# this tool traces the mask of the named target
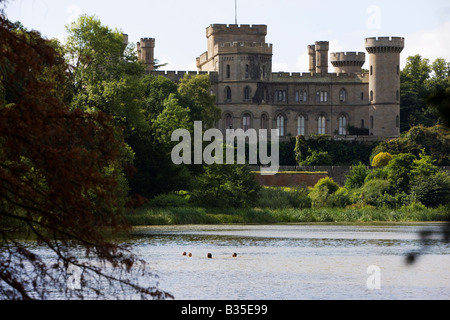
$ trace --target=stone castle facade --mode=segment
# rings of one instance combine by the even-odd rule
[[[369,58],[368,72],[361,69],[366,61],[366,53],[358,52],[345,52],[329,53],[329,42],[320,41],[308,46],[309,60],[309,71],[301,73],[272,72],[273,45],[266,43],[267,25],[233,25],[213,24],[206,29],[207,51],[199,56],[196,60],[198,71],[187,72],[192,74],[209,73],[212,86],[212,93],[216,95],[217,105],[222,110],[222,116],[215,126],[223,132],[227,129],[277,129],[281,137],[316,134],[324,134],[344,138],[353,132],[375,138],[391,138],[400,136],[400,54],[404,47],[404,38],[396,37],[365,38],[365,45]],[[147,71],[155,75],[161,75],[176,81],[183,77],[186,72],[162,71],[153,70],[155,39],[145,38],[138,43],[138,58],[147,64]],[[329,61],[334,68],[334,73],[329,72]]]

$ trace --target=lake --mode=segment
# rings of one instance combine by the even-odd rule
[[[421,255],[413,265],[406,265],[405,258],[409,252],[420,250],[421,244],[419,232],[424,230],[437,231],[442,227],[438,224],[352,225],[302,225],[282,225],[156,226],[135,228],[131,242],[136,253],[147,261],[152,271],[159,275],[159,289],[171,293],[178,300],[296,300],[399,299],[403,300],[422,299],[445,300],[450,299],[450,245],[435,239],[430,240],[431,245],[426,254]],[[192,253],[192,257],[182,256],[183,252]],[[208,253],[212,253],[212,259],[207,258]],[[238,257],[231,257],[234,252]]]

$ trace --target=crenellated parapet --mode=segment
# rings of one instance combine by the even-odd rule
[[[374,37],[370,38],[365,38],[365,48],[370,54],[375,53],[400,53],[403,51],[405,44],[405,39],[401,37]]]
[[[155,70],[150,73],[154,76],[161,76],[175,82],[178,82],[187,75],[191,75],[192,76],[208,74],[210,77],[211,82],[216,82],[218,77],[217,72],[195,71],[169,71],[159,70]]]
[[[336,73],[354,73],[361,72],[361,69],[364,64],[366,60],[365,53],[361,52],[339,52],[335,53],[330,53],[330,61],[334,68]]]
[[[235,54],[242,53],[263,54],[272,55],[273,51],[273,45],[267,43],[245,42],[225,42],[223,43],[219,43],[215,45],[215,53],[220,54]]]

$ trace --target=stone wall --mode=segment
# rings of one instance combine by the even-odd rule
[[[256,178],[259,183],[263,186],[276,187],[289,187],[302,186],[313,187],[319,180],[323,178],[328,177],[328,173],[300,173],[302,172],[294,173],[284,173],[282,172],[275,175],[262,175],[258,174]]]

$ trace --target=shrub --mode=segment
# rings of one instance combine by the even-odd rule
[[[189,205],[189,203],[187,199],[183,196],[177,194],[171,193],[167,193],[169,194],[162,194],[155,197],[150,201],[150,206],[155,207],[184,207]]]
[[[325,187],[327,188],[329,194],[332,194],[339,190],[339,186],[332,178],[328,177],[327,177],[319,180],[314,187],[313,190]]]
[[[255,204],[260,186],[256,180],[255,176],[246,165],[213,164],[204,166],[204,173],[197,177],[197,186],[192,192],[191,197],[191,201],[201,206],[218,207],[232,207],[236,208],[249,207]]]
[[[393,158],[391,154],[386,152],[382,152],[378,154],[373,158],[372,165],[374,167],[384,167],[388,165],[389,163]]]
[[[415,195],[416,199],[425,206],[430,207],[437,207],[441,205],[445,205],[450,202],[450,177],[447,172],[440,171],[433,175],[423,176],[419,179],[414,179],[411,185],[411,194]]]
[[[378,179],[374,179],[366,182],[361,189],[360,198],[364,204],[376,206],[379,204],[379,200],[384,194],[389,192],[391,188],[390,182],[387,180]]]
[[[388,177],[388,171],[385,166],[381,168],[376,168],[372,169],[366,177],[365,180],[365,182],[376,179],[386,180]]]
[[[400,154],[394,155],[392,160],[389,163],[386,168],[388,172],[388,179],[394,189],[398,192],[403,192],[408,193],[409,189],[410,177],[410,173],[413,168],[416,157],[411,154],[408,153],[404,154]]]
[[[353,166],[350,171],[346,178],[345,187],[345,188],[350,189],[358,188],[362,186],[364,183],[366,178],[370,172],[370,171],[365,165],[360,162],[357,166]]]
[[[266,187],[259,190],[258,195],[258,199],[256,205],[257,207],[262,208],[282,209],[289,208],[298,208],[302,209],[311,207],[311,201],[309,197],[309,192],[308,188],[304,187],[286,188],[270,187]]]

